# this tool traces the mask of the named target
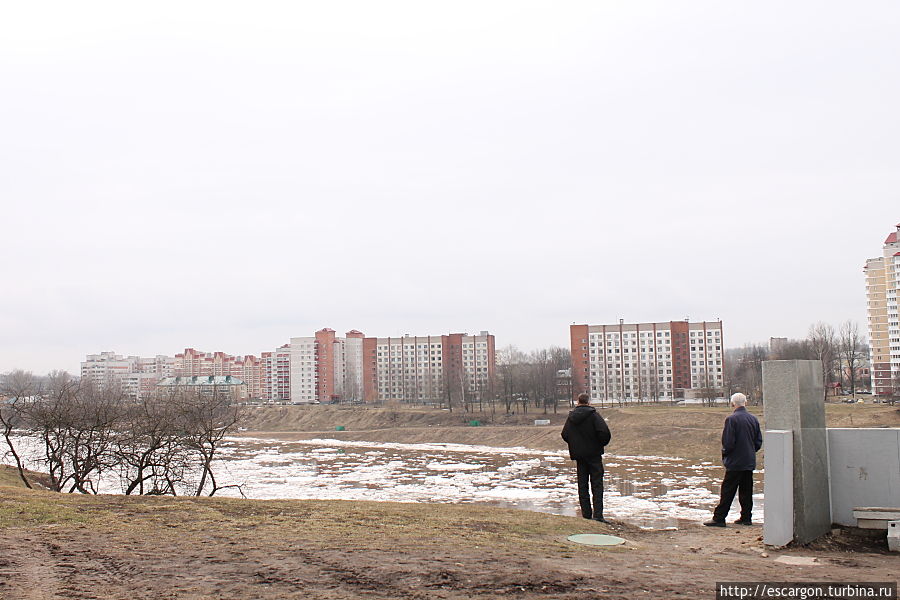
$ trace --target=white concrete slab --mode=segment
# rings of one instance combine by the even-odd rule
[[[765,544],[775,546],[785,546],[793,540],[794,527],[793,514],[794,483],[793,466],[793,445],[792,432],[788,430],[766,430],[764,434],[765,459],[764,488],[765,501],[764,510],[763,538]]]

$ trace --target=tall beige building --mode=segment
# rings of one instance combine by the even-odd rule
[[[882,256],[868,259],[864,268],[866,282],[868,327],[871,353],[871,368],[872,390],[877,396],[889,396],[900,390],[900,324],[897,297],[900,290],[900,223],[884,242]]]

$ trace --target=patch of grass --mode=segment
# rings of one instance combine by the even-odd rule
[[[180,546],[207,543],[213,540],[224,543],[245,543],[249,540],[265,540],[304,544],[337,549],[349,545],[358,550],[393,550],[405,548],[430,548],[436,551],[457,546],[492,548],[529,554],[557,554],[572,551],[564,537],[573,533],[606,531],[601,525],[581,519],[474,505],[432,505],[351,501],[249,500],[226,498],[177,498],[73,495],[5,487],[0,489],[0,528],[42,528],[48,526],[74,528],[89,524],[93,530],[110,532],[125,538],[150,536]]]
[[[9,465],[0,465],[0,486],[26,487],[25,486],[16,468]],[[33,487],[38,489],[42,488],[46,488],[50,486],[50,479],[47,474],[33,471],[26,469],[25,473]]]
[[[91,515],[68,502],[58,502],[61,495],[42,491],[32,491],[22,488],[5,487],[0,489],[0,528],[15,527],[25,527],[37,525],[77,525],[89,523],[92,519]]]

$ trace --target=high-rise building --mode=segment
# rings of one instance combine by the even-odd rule
[[[124,393],[132,398],[139,399],[152,392],[160,379],[174,375],[176,362],[173,357],[158,355],[154,357],[123,356],[112,352],[103,352],[99,354],[87,355],[85,360],[81,364],[81,376],[83,380],[89,381],[98,388],[102,388],[113,383],[120,386]]]
[[[871,362],[871,384],[874,395],[885,397],[900,392],[900,323],[897,298],[900,290],[900,223],[894,231],[890,233],[883,244],[882,256],[866,260],[864,271],[866,280],[867,314]]]
[[[223,377],[230,376],[241,380],[247,397],[256,399],[290,400],[287,345],[273,352],[264,354],[272,357],[271,365],[267,365],[265,359],[253,355],[235,356],[220,352],[207,353],[188,348],[174,356],[159,355],[152,357],[123,356],[110,352],[88,355],[81,365],[81,377],[101,387],[114,379],[129,396],[140,398],[153,392],[160,380],[167,377]]]
[[[585,391],[595,400],[605,401],[634,400],[668,400],[706,394],[721,394],[724,387],[725,359],[721,321],[709,322],[674,321],[651,323],[620,323],[601,325],[571,325],[570,330],[572,361],[571,382],[573,397]]]
[[[274,402],[291,402],[291,344],[285,344],[272,352],[262,352],[260,363],[261,367],[262,393],[261,397],[266,400]]]
[[[298,404],[395,400],[403,402],[458,402],[483,400],[492,393],[496,364],[494,336],[485,331],[477,335],[461,333],[432,336],[405,336],[397,338],[368,338],[359,330],[351,330],[340,338],[333,329],[324,328],[307,337],[292,337],[289,344],[259,355],[234,356],[221,352],[206,353],[190,347],[172,357],[158,356],[152,359],[124,357],[110,352],[88,356],[82,367],[82,376],[100,384],[114,377],[134,396],[150,392],[162,377],[231,377],[241,380],[247,398]]]
[[[458,333],[435,336],[405,336],[397,338],[365,338],[363,342],[363,373],[366,400],[398,400],[404,402],[475,401],[492,396],[496,365],[495,339],[488,331],[482,331],[477,335]]]
[[[316,332],[314,336],[291,338],[290,346],[291,390],[291,400],[295,403],[308,403],[355,402],[363,400],[363,367],[362,358],[364,334],[356,330],[348,331],[344,337],[338,337],[333,329],[325,328]]]
[[[176,354],[174,358],[174,369],[171,375],[183,377],[204,376],[231,376],[241,379],[246,388],[247,394],[250,398],[266,398],[265,391],[265,370],[262,359],[253,355],[237,356],[216,351],[211,353],[198,351],[193,348],[186,348],[184,352]]]
[[[371,338],[356,330],[348,331],[343,338],[336,335],[334,330],[325,328],[308,337],[293,337],[290,344],[291,401],[295,403],[368,402],[391,400],[411,403],[474,400],[485,398],[492,388],[496,364],[494,336],[485,331],[478,335],[456,334],[429,336],[405,336],[394,338]]]

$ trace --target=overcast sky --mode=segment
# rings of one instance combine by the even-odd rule
[[[455,2],[60,2],[6,2],[0,10],[0,200],[2,204],[2,294],[0,298],[0,369],[77,369],[85,354],[108,350],[138,355],[173,354],[187,347],[254,355],[326,326],[379,336],[491,330],[500,346],[567,345],[570,323],[723,319],[727,346],[805,334],[812,321],[865,320],[864,260],[881,254],[882,241],[900,220],[900,11],[898,2],[756,1]]]

